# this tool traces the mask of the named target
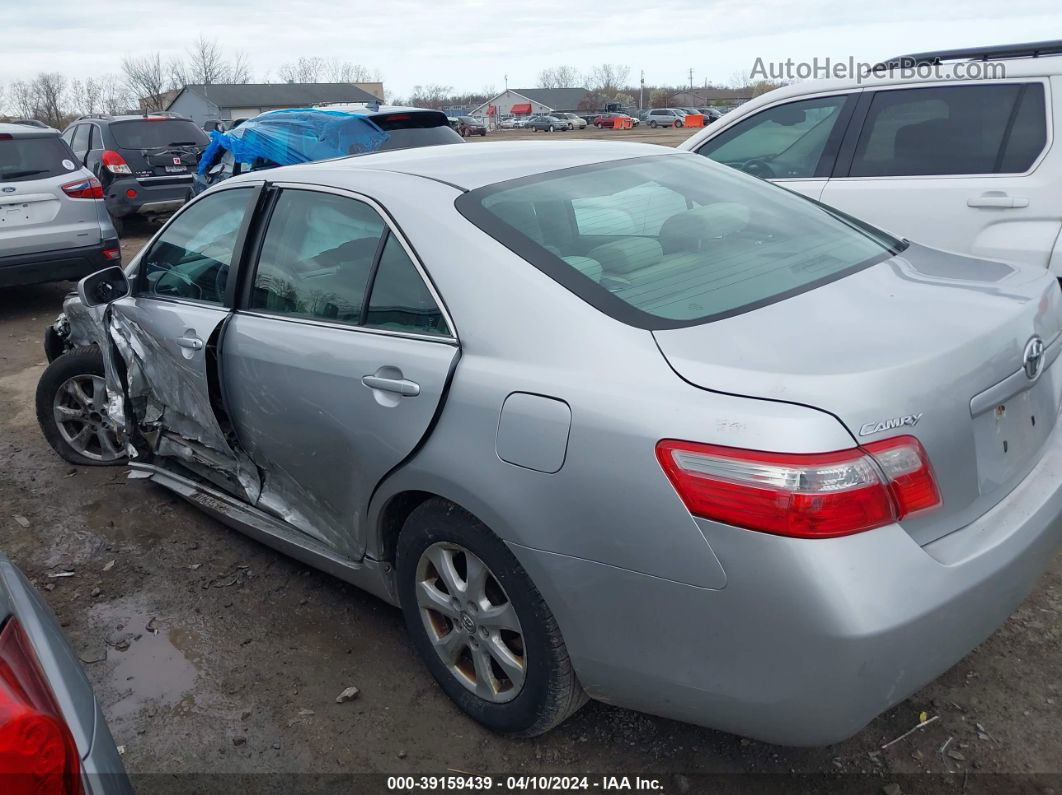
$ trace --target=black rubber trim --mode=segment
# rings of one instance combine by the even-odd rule
[[[702,156],[692,152],[685,154],[652,155],[578,166],[489,185],[461,195],[455,201],[455,206],[460,214],[498,242],[599,311],[630,326],[651,331],[691,327],[721,320],[750,312],[812,290],[873,266],[893,256],[897,251],[887,248],[880,254],[824,277],[763,299],[726,311],[691,319],[667,319],[645,312],[618,298],[589,277],[569,265],[561,258],[497,217],[483,206],[482,200],[497,192],[525,186],[556,177],[560,173],[576,174],[608,169],[653,157]],[[848,224],[870,237],[883,238],[884,233],[861,224]],[[823,205],[815,203],[835,217],[841,216]]]

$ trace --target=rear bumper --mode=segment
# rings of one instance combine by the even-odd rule
[[[1062,537],[1062,431],[1056,431],[1040,463],[1007,498],[971,525],[922,548],[897,524],[845,538],[812,541],[777,537],[708,522],[698,522],[726,570],[727,584],[720,590],[698,588],[589,561],[511,545],[557,616],[582,685],[592,697],[615,704],[785,745],[827,745],[844,739],[951,667],[1003,623],[1029,593],[1054,556]]]
[[[133,791],[113,739],[87,679],[50,611],[19,570],[6,559],[0,558],[0,588],[30,639],[37,657],[81,754],[82,781],[87,795],[132,795]]]
[[[158,182],[154,182],[150,179],[122,178],[113,180],[106,188],[105,202],[109,213],[116,218],[122,218],[134,215],[159,215],[171,213],[180,208],[190,197],[193,183],[192,175],[185,179],[173,178],[163,178]],[[127,195],[130,190],[136,193],[132,196]]]
[[[0,257],[0,287],[79,279],[106,267],[121,264],[121,260],[110,260],[103,255],[105,250],[120,249],[118,239],[110,239],[96,245],[28,254]]]

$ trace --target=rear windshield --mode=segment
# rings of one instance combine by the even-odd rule
[[[892,237],[779,187],[700,159],[682,155],[657,155],[570,169],[480,188],[460,196],[456,206],[473,223],[594,306],[623,321],[644,328],[671,328],[697,324],[744,312],[821,285],[885,259],[904,246]]]
[[[0,137],[0,182],[9,182],[45,179],[75,171],[77,167],[74,156],[65,142],[57,134],[38,137],[13,137],[9,139]]]
[[[163,119],[157,120],[145,119],[118,122],[111,124],[111,131],[119,148],[138,149],[146,149],[161,148],[176,145],[193,145],[205,147],[209,142],[207,134],[191,121],[175,119]]]
[[[463,143],[465,139],[451,127],[445,114],[434,111],[422,111],[420,112],[401,112],[371,116],[371,121],[387,133],[390,138],[381,146],[379,151],[401,149],[452,143]]]

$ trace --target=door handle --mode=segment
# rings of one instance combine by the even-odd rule
[[[391,378],[374,375],[364,375],[361,380],[364,385],[372,389],[387,392],[395,393],[405,397],[413,397],[420,394],[420,386],[415,382],[402,378]]]
[[[1003,192],[997,191],[983,193],[981,196],[969,198],[966,203],[968,207],[975,208],[1023,208],[1028,206],[1029,202],[1028,198],[1022,197],[1012,197]]]
[[[179,346],[185,348],[195,351],[202,350],[204,346],[203,340],[197,337],[186,336],[177,338],[176,341]]]

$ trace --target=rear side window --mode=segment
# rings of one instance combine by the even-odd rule
[[[162,148],[174,145],[189,145],[206,146],[210,142],[205,132],[192,122],[187,120],[161,118],[124,121],[112,123],[110,127],[118,148],[145,149]]]
[[[393,235],[388,235],[372,286],[371,296],[366,316],[366,325],[375,328],[421,334],[436,335],[449,335],[449,329],[438,306],[412,261],[400,243]]]
[[[43,179],[71,173],[77,169],[74,156],[65,142],[56,134],[37,137],[22,137],[0,138],[0,182],[14,182]]]
[[[713,164],[703,158],[685,154],[651,156],[565,170],[480,188],[462,195],[455,204],[465,217],[588,303],[622,321],[643,328],[675,328],[731,316],[812,289],[883,260],[903,247],[897,240],[788,191]]]
[[[306,318],[354,324],[359,324],[372,265],[386,224],[369,205],[354,199],[313,191],[285,190],[280,196],[272,213],[259,261],[251,296],[250,308]]]
[[[856,177],[1018,173],[1028,170],[1046,144],[1046,122],[1042,84],[1007,83],[970,86],[951,86],[880,91],[875,94],[858,140],[849,176]]]
[[[824,162],[823,155],[840,118],[848,96],[842,95],[793,102],[775,106],[755,114],[729,128],[703,145],[697,153],[762,178],[775,179],[827,176],[832,163]]]

